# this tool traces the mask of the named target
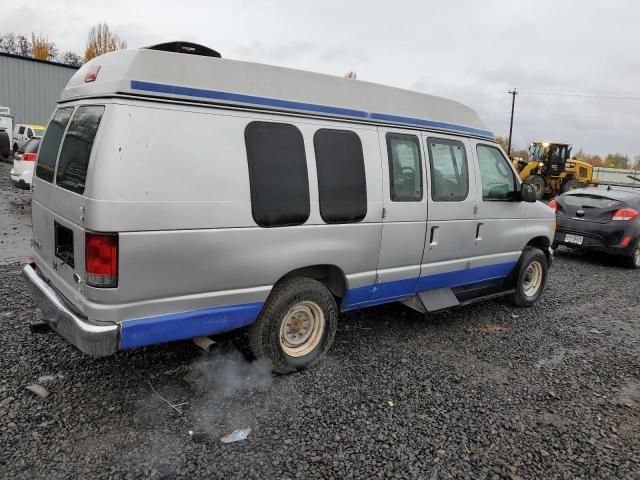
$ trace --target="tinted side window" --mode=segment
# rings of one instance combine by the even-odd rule
[[[437,201],[462,201],[466,199],[468,195],[469,185],[468,170],[466,154],[463,143],[459,141],[445,139],[429,138],[428,142],[431,170],[432,200]]]
[[[416,136],[412,135],[392,133],[386,133],[390,178],[390,196],[392,201],[418,201],[422,200],[422,172],[419,140]]]
[[[485,145],[477,145],[477,151],[482,189],[482,194],[483,200],[511,200],[515,198],[515,179],[513,171],[502,154],[497,148]]]
[[[314,134],[314,143],[318,178],[320,213],[323,220],[327,223],[345,223],[361,221],[366,215],[367,209],[367,196],[364,160],[361,140],[355,132],[344,130],[321,129]]]
[[[18,134],[22,135],[24,132],[25,128],[26,127],[22,126],[20,128],[19,126]]]
[[[66,127],[71,115],[73,108],[63,108],[57,110],[47,128],[39,153],[35,172],[37,177],[48,182],[52,182],[53,180],[56,162],[61,141]]]
[[[79,194],[84,193],[85,183],[89,160],[93,144],[104,110],[104,106],[81,106],[76,109],[64,139],[60,155],[56,177],[56,185]]]
[[[252,122],[245,128],[245,138],[247,153],[253,217],[257,224],[264,227],[271,227],[303,224],[308,219],[310,212],[309,190],[306,158],[302,133],[294,125],[271,122]]]

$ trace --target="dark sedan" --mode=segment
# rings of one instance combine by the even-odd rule
[[[601,187],[595,188],[581,188],[562,194],[550,202],[549,206],[556,211],[557,227],[554,244],[572,248],[599,251],[624,257],[631,268],[640,268],[640,189],[620,187]]]

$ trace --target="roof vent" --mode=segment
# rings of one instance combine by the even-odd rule
[[[155,50],[179,53],[212,57],[221,58],[221,54],[213,49],[194,43],[181,41],[175,41],[155,45],[143,48]]]

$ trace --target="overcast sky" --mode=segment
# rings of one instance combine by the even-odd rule
[[[507,136],[511,98],[506,92],[515,87],[522,91],[515,101],[514,146],[523,147],[534,139],[556,139],[597,154],[618,151],[632,156],[640,154],[640,2],[632,0],[593,1],[549,0],[525,1],[495,0],[401,1],[364,0],[198,1],[122,0],[96,1],[48,0],[44,2],[5,2],[0,20],[0,32],[41,33],[55,42],[61,51],[73,50],[82,55],[90,25],[105,21],[133,48],[174,40],[190,40],[219,50],[224,57],[279,65],[338,75],[354,69],[359,79],[402,87],[459,100],[476,109],[492,131]]]

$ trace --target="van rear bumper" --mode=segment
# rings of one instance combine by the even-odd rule
[[[66,303],[63,297],[54,289],[48,283],[40,274],[35,264],[29,264],[24,267],[22,272],[28,287],[36,304],[43,313],[45,322],[55,331],[83,352],[96,357],[109,355],[118,350],[118,343],[119,329],[117,325],[96,325],[74,312]]]

